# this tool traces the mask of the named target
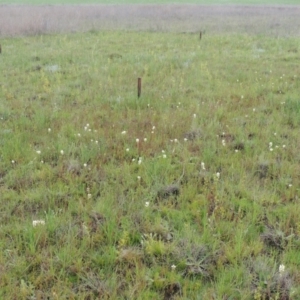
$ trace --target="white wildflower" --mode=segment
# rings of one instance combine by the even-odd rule
[[[33,220],[32,223],[33,226],[35,227],[39,225],[45,225],[45,221],[43,220]]]
[[[280,274],[284,273],[285,269],[285,265],[281,264],[279,267],[279,272]]]

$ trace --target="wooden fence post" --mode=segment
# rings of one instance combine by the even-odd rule
[[[141,78],[138,78],[138,99],[141,95]]]

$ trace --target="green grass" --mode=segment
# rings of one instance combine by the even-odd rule
[[[299,127],[300,121],[299,94],[300,84],[299,61],[300,41],[296,38],[277,38],[241,35],[204,35],[201,42],[197,34],[116,32],[92,32],[82,34],[56,35],[2,39],[0,98],[0,182],[1,203],[0,258],[0,299],[156,299],[285,299],[299,299],[299,252],[300,248],[299,197]],[[137,77],[142,77],[142,96],[137,100]],[[46,224],[32,225],[33,220],[43,220]],[[286,270],[279,272],[280,265],[284,265]]]
[[[200,4],[204,5],[211,4],[232,4],[249,5],[253,4],[260,5],[290,5],[294,4],[295,5],[299,4],[299,0],[289,0],[285,1],[279,0],[266,0],[262,1],[258,0],[210,0],[212,1],[204,0],[191,0],[187,1],[181,0],[174,1],[174,0],[129,0],[117,0],[113,1],[109,0],[91,0],[83,2],[86,4],[174,4],[188,4],[186,3],[193,4]],[[23,1],[17,0],[13,0],[9,1],[5,0],[0,0],[0,4],[32,4],[36,5],[45,4],[83,4],[82,0],[21,0]]]

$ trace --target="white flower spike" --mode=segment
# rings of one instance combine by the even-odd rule
[[[281,264],[279,267],[279,272],[280,274],[284,273],[285,269],[285,265]]]
[[[33,220],[32,223],[33,227],[35,227],[39,225],[45,225],[45,221],[43,220]]]

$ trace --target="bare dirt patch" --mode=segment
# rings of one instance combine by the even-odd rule
[[[49,33],[72,32],[94,30],[117,30],[122,29],[130,30],[155,31],[196,32],[202,30],[212,33],[236,33],[263,34],[279,36],[300,36],[300,6],[246,6],[228,5],[224,6],[214,5],[209,6],[197,5],[46,5],[42,6],[14,5],[0,5],[0,36],[12,36],[29,35]]]

